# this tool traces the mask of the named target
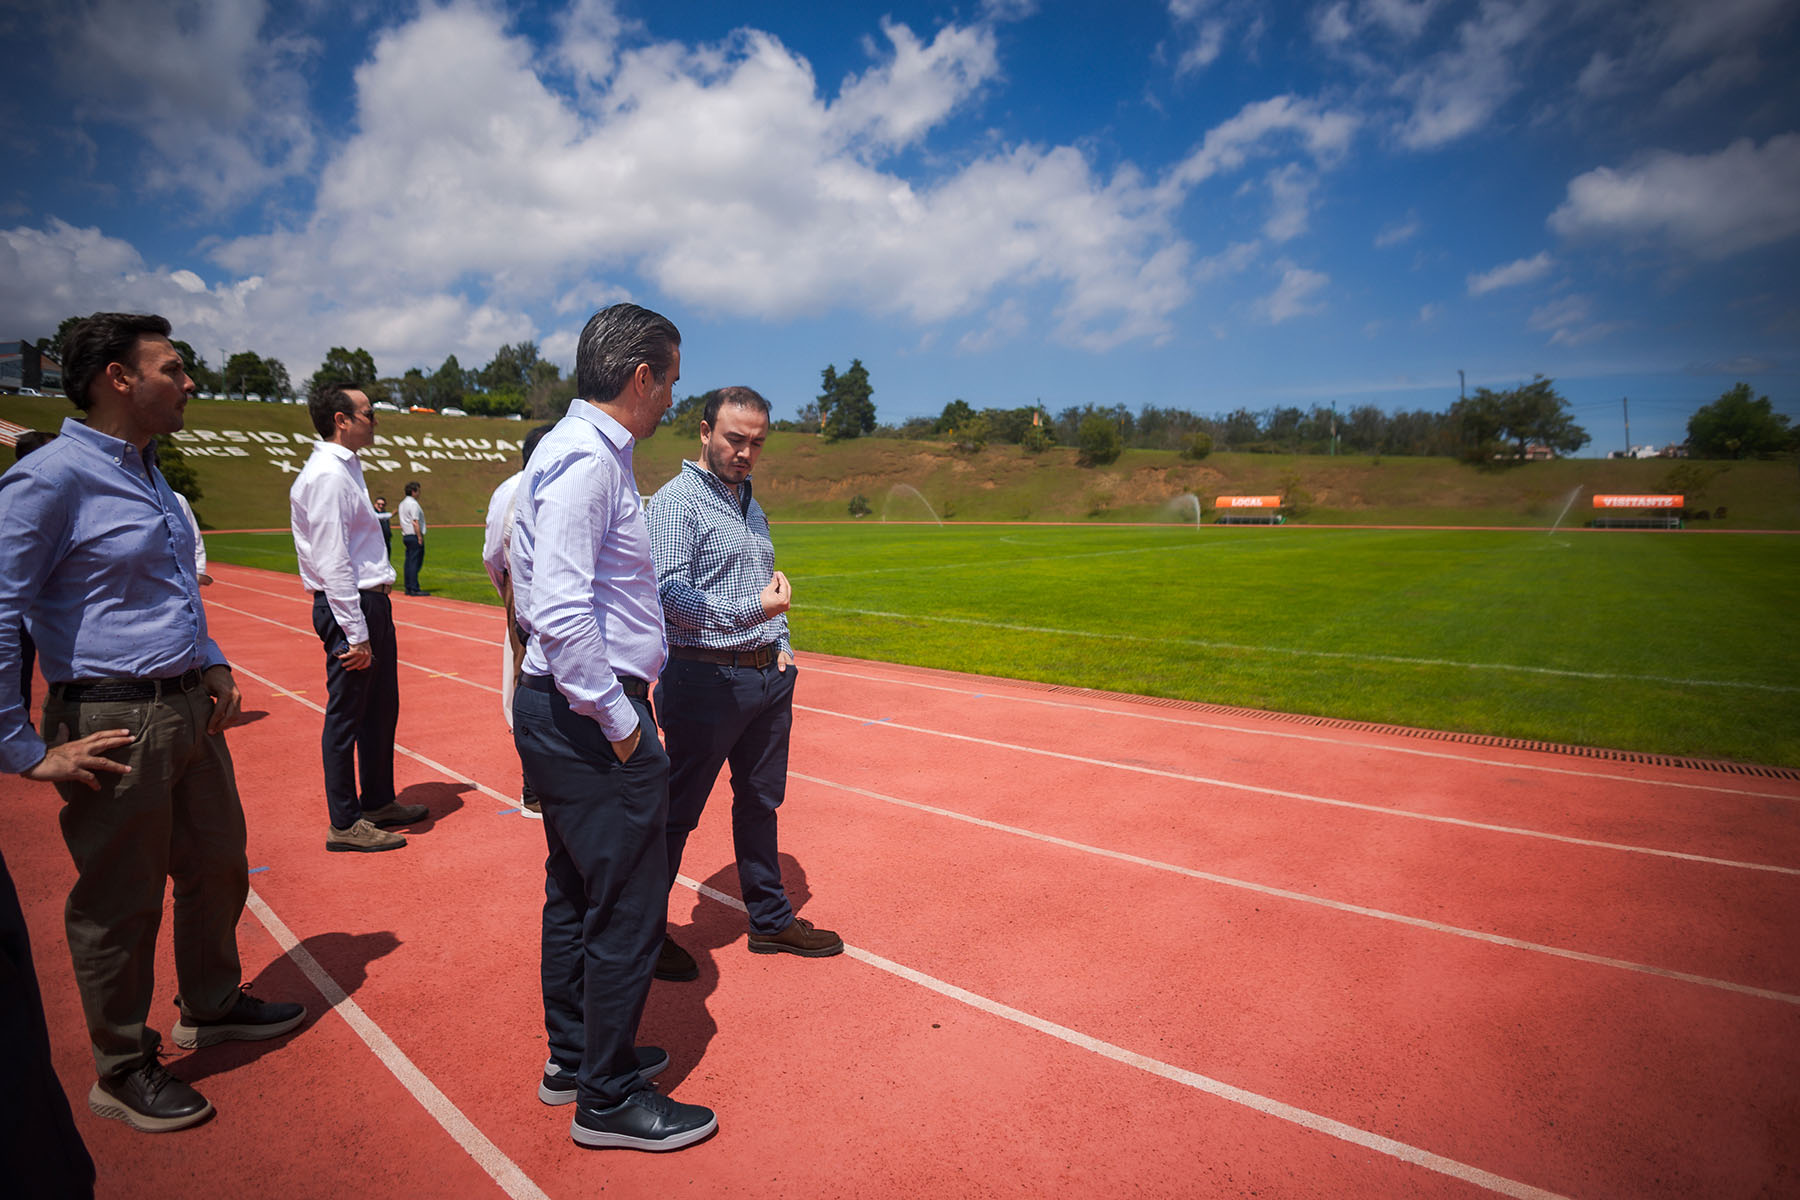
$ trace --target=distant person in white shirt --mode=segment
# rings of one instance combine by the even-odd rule
[[[198,583],[202,585],[209,585],[214,581],[207,571],[208,563],[202,532],[189,500],[181,493],[177,491],[173,493],[178,506],[186,516],[193,529],[195,545],[195,570]]]
[[[405,593],[410,596],[429,595],[419,586],[419,573],[425,557],[425,536],[427,527],[421,504],[417,498],[422,487],[416,480],[405,484],[405,495],[398,509],[398,518],[404,549],[404,573]]]
[[[523,469],[501,482],[491,496],[486,515],[483,557],[484,566],[505,607],[506,629],[502,642],[501,705],[506,722],[511,729],[513,696],[524,655],[525,638],[517,623],[510,576],[509,545],[515,523],[517,490],[524,473]],[[525,780],[521,789],[521,816],[542,820],[541,806]],[[554,428],[554,423],[535,427],[524,440],[522,448],[524,465],[528,465],[533,451],[540,440]]]
[[[328,694],[322,741],[326,797],[330,819],[325,848],[330,851],[376,852],[402,848],[407,841],[387,828],[417,823],[428,815],[427,806],[398,804],[394,788],[394,745],[398,714],[397,647],[389,595],[395,575],[384,549],[357,453],[374,442],[375,414],[367,396],[348,382],[317,385],[309,401],[311,419],[321,438],[290,492],[291,522],[302,584],[313,592],[313,624],[324,646]]]

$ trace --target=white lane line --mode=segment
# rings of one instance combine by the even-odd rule
[[[1484,663],[1442,659],[1245,644],[1176,637],[1157,637],[1116,632],[1065,629],[934,614],[904,613],[817,604],[807,601],[796,609],[915,622],[933,622],[1107,641],[1123,641],[1310,658],[1516,673],[1591,680],[1669,684],[1677,686],[1756,690],[1783,694],[1800,694],[1800,686],[1728,680],[1713,680],[1588,671],[1501,663]]]
[[[324,969],[254,889],[249,890],[246,905],[331,1006],[424,1109],[513,1200],[550,1200],[544,1191],[494,1143],[432,1082]]]
[[[397,664],[420,672],[430,677],[447,679],[477,689],[499,694],[500,688],[463,678],[454,672],[441,672],[405,659],[397,659]],[[213,604],[212,607],[256,620],[305,637],[317,638],[316,631],[224,604]],[[430,633],[453,637],[464,636],[439,630],[425,629]],[[477,641],[497,649],[499,642],[486,642],[472,637],[465,640]]]
[[[1631,853],[1730,868],[1800,876],[1800,868],[1726,859],[1638,845],[1608,842],[1520,827],[1514,827],[1364,803],[1124,763],[963,734],[882,720],[880,727],[971,743],[976,745],[1171,780],[1433,823],[1598,849]],[[860,726],[876,723],[876,718],[797,704],[795,710],[855,722]]]
[[[395,751],[441,773],[453,781],[468,784],[489,797],[513,805],[518,804],[518,798],[501,793],[456,770],[402,744],[395,742]],[[234,661],[232,671],[254,679],[279,695],[285,696],[321,715],[325,713],[324,708],[294,691]]]
[[[1690,973],[1513,938],[1233,878],[1045,834],[789,770],[788,777],[999,832],[1102,857],[1264,895],[1514,949],[1518,949],[1800,1006],[1800,996]]]
[[[846,942],[846,956],[992,1016],[1048,1036],[1075,1047],[1308,1130],[1504,1195],[1529,1200],[1560,1200],[1559,1195],[1268,1097],[1124,1048],[991,999]],[[708,898],[742,912],[746,910],[742,901],[680,874],[675,881]]]
[[[500,633],[492,637],[484,637],[469,635],[396,619],[394,623],[397,628],[415,629],[427,633],[480,644],[498,646]],[[239,583],[220,580],[226,585],[259,595],[311,605],[310,596],[304,595],[298,596],[255,588]],[[252,616],[258,615],[220,603],[212,605],[231,612]],[[501,616],[499,622],[503,628],[504,620]]]
[[[812,673],[1025,704],[1260,737],[1284,739],[1512,769],[1654,787],[1726,794],[1762,799],[1795,800],[1791,793],[1757,791],[1709,783],[1677,781],[1479,757],[1473,754],[1373,743],[1358,739],[1255,727],[1255,717],[1247,717],[1248,725],[1218,723],[1136,710],[1129,699],[1114,700],[1123,708],[1053,699],[1009,691],[978,691],[899,676],[867,674],[819,665],[803,654],[798,661]]]

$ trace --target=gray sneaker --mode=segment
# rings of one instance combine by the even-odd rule
[[[326,841],[326,850],[334,852],[376,852],[398,849],[406,846],[406,838],[376,827],[365,819],[359,819],[350,828],[341,830],[329,826]]]

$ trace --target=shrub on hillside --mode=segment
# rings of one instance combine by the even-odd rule
[[[1197,431],[1183,439],[1180,453],[1182,458],[1191,461],[1200,461],[1209,456],[1213,448],[1213,442],[1210,434],[1204,431]]]
[[[1119,458],[1123,448],[1123,441],[1116,424],[1111,417],[1096,413],[1084,418],[1078,427],[1078,462],[1084,466],[1099,466],[1112,463]]]
[[[854,518],[860,518],[868,515],[873,511],[870,502],[860,492],[851,497],[848,506],[849,514]]]

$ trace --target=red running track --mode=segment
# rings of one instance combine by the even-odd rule
[[[659,1086],[719,1111],[719,1135],[676,1155],[581,1151],[566,1136],[570,1111],[534,1099],[544,1046],[536,976],[542,828],[513,814],[519,768],[498,709],[498,609],[396,596],[402,664],[400,787],[433,812],[400,853],[327,855],[317,749],[324,674],[306,597],[293,577],[220,565],[206,597],[214,632],[233,660],[251,720],[230,734],[250,826],[253,897],[239,940],[259,995],[305,999],[313,1015],[288,1039],[175,1053],[169,1062],[219,1109],[201,1128],[149,1137],[87,1112],[91,1067],[60,924],[71,873],[47,787],[0,781],[0,834],[27,910],[59,1069],[110,1198],[261,1192],[289,1197],[636,1196],[1764,1196],[1800,1192],[1800,783],[1219,716],[950,673],[802,654],[792,779],[781,832],[788,886],[807,917],[844,933],[850,952],[829,961],[747,953],[722,785],[690,847],[670,916],[703,969],[697,983],[655,983],[641,1034],[673,1055]],[[157,975],[163,1005],[175,992],[166,923]]]

